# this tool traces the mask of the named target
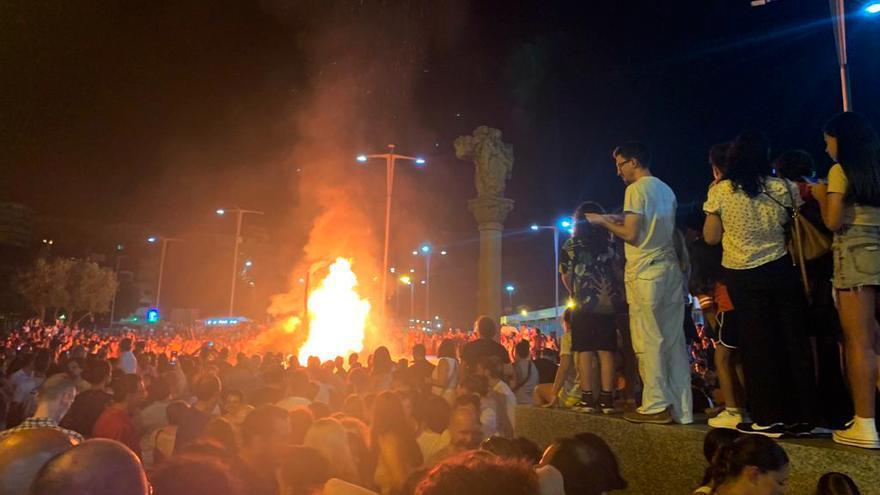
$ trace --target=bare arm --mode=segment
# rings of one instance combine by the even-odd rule
[[[561,389],[565,379],[571,366],[572,358],[570,354],[560,356],[560,363],[558,368],[556,374],[552,388],[552,393],[551,404],[555,403],[558,399],[558,395]]]
[[[711,213],[707,213],[703,228],[703,237],[705,242],[710,245],[716,245],[721,242],[723,231],[723,227],[720,216],[717,214]]]
[[[844,206],[844,194],[833,192],[827,192],[827,184],[818,183],[813,185],[811,189],[812,194],[819,204],[823,222],[828,229],[834,232],[840,230],[843,225],[845,204]]]
[[[586,213],[587,221],[592,224],[601,226],[605,228],[613,234],[628,243],[633,244],[638,240],[639,232],[639,215],[634,213],[626,213],[622,223],[615,222],[615,216]]]

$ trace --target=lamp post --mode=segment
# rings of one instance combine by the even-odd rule
[[[559,277],[558,273],[559,267],[559,232],[560,228],[565,230],[566,232],[573,233],[573,224],[571,219],[567,218],[562,218],[555,223],[557,224],[550,226],[544,226],[536,224],[531,224],[530,229],[535,232],[542,230],[551,230],[553,233],[553,238],[554,262],[553,275],[555,287],[555,299],[554,310],[557,321],[559,317]]]
[[[425,318],[430,320],[430,293],[431,259],[433,252],[433,247],[428,243],[423,243],[418,249],[413,251],[413,255],[420,255],[425,257],[425,266],[426,272],[424,284],[425,286]],[[445,256],[449,253],[445,250],[440,250],[440,256]]]
[[[366,163],[369,159],[380,158],[386,160],[386,195],[384,241],[382,274],[382,298],[380,315],[383,326],[387,324],[386,315],[386,309],[387,285],[389,266],[389,260],[391,211],[393,191],[395,165],[397,160],[405,160],[414,162],[418,167],[423,166],[427,161],[423,158],[402,155],[395,153],[396,144],[389,144],[387,153],[380,154],[358,155],[356,158],[359,163]]]
[[[515,287],[513,284],[509,284],[505,286],[505,289],[508,295],[509,307],[511,311],[513,310],[512,297],[512,296],[515,291]]]
[[[160,302],[162,283],[168,243],[173,242],[180,242],[182,239],[162,237],[152,236],[147,238],[147,242],[153,244],[157,242],[161,242],[161,250],[159,268],[157,284],[155,304],[156,308],[160,308]]]
[[[236,281],[238,276],[238,262],[239,246],[241,242],[241,232],[244,214],[249,214],[264,215],[263,211],[240,209],[242,208],[228,209],[221,208],[216,210],[217,215],[223,216],[227,213],[236,213],[236,229],[234,241],[231,287],[228,312],[228,316],[234,316],[234,305]]]

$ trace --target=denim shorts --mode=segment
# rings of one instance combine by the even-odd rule
[[[880,286],[880,226],[847,225],[834,235],[833,243],[834,269],[833,285],[835,289],[851,289],[863,286]]]

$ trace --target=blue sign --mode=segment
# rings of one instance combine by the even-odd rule
[[[146,313],[146,319],[148,324],[155,324],[159,322],[160,318],[160,313],[158,308],[149,308]]]

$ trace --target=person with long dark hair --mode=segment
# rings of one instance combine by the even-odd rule
[[[423,462],[421,450],[416,439],[416,432],[411,420],[406,414],[400,397],[393,392],[385,391],[378,395],[374,403],[370,444],[375,467],[374,480],[383,495],[394,493],[402,486],[411,472],[421,466]]]
[[[780,495],[784,493],[790,470],[789,459],[784,449],[771,439],[758,436],[751,436],[738,439],[731,444],[721,447],[713,459],[712,475],[713,495]]]
[[[815,388],[812,355],[808,339],[803,330],[805,301],[796,270],[786,253],[786,224],[791,221],[789,210],[800,205],[800,197],[795,186],[787,181],[770,176],[769,143],[761,133],[747,132],[737,137],[727,155],[727,170],[724,179],[713,183],[703,207],[706,215],[703,232],[706,244],[722,244],[722,264],[731,299],[738,314],[742,332],[740,344],[748,405],[752,422],[739,423],[736,428],[743,432],[777,438],[787,433],[804,436],[811,432],[814,419]]]
[[[574,307],[571,313],[571,351],[576,355],[575,364],[580,379],[581,399],[573,407],[574,411],[593,412],[598,409],[605,413],[613,412],[614,355],[617,349],[617,339],[615,315],[624,304],[622,267],[611,244],[611,238],[605,229],[593,227],[585,219],[588,213],[605,214],[604,208],[593,202],[585,202],[578,207],[574,214],[574,234],[563,244],[561,256],[560,271],[564,285],[569,290],[571,303]],[[598,405],[592,390],[594,361],[598,357],[599,363],[601,391],[598,395]]]
[[[846,368],[855,408],[855,416],[846,429],[834,432],[833,439],[839,443],[858,447],[880,449],[880,441],[875,423],[875,405],[878,351],[880,347],[880,327],[875,315],[877,287],[880,283],[880,138],[867,120],[858,114],[847,112],[838,115],[826,124],[824,131],[827,153],[836,163],[829,171],[827,184],[817,184],[811,189],[820,206],[824,223],[833,232],[834,270],[833,284],[837,298],[840,321],[843,329]]]

